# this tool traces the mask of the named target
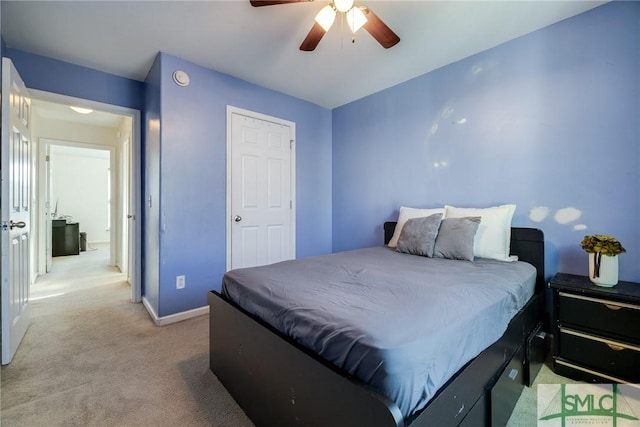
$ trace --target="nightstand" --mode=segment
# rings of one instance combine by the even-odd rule
[[[65,219],[61,220],[52,220],[52,256],[80,255],[80,242],[79,223],[69,223]]]
[[[619,382],[640,383],[640,283],[619,281],[616,286],[609,288],[593,285],[587,276],[558,273],[550,281],[549,286],[553,291],[553,323],[554,343],[553,348],[554,370],[557,374],[578,380],[602,383]]]

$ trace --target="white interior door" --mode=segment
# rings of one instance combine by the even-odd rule
[[[133,154],[133,148],[129,138],[123,142],[121,153],[123,154],[121,174],[123,182],[122,189],[122,221],[123,225],[122,246],[122,257],[126,271],[128,280],[134,289],[133,283],[136,281],[135,256],[135,238],[136,234],[135,197],[136,193],[135,188],[135,183],[134,170],[132,162]],[[133,292],[132,297],[132,301],[140,301],[141,296]]]
[[[39,145],[43,147],[45,171],[44,175],[45,191],[43,192],[44,198],[44,219],[45,227],[44,231],[45,237],[45,272],[50,272],[52,268],[52,220],[51,191],[52,191],[51,180],[50,143]]]
[[[230,207],[229,212],[230,236],[230,268],[249,267],[268,264],[295,258],[294,172],[294,123],[236,109],[230,109],[230,168],[229,172],[230,186],[229,190]]]
[[[27,89],[9,58],[2,58],[2,159],[1,163],[2,189],[1,203],[2,217],[1,293],[2,299],[2,364],[8,364],[12,359],[29,325],[29,290],[31,277],[29,272],[30,236],[30,179],[31,175],[30,158],[31,144],[30,129],[31,100]]]
[[[128,165],[129,163],[129,139],[123,141],[119,154],[120,156],[119,162],[120,180],[120,223],[122,224],[119,242],[120,248],[119,250],[120,254],[119,259],[121,263],[121,271],[129,276],[130,267],[128,249],[130,244],[129,237],[129,177]]]

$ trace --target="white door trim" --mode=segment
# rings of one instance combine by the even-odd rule
[[[132,208],[135,219],[131,228],[134,238],[135,244],[129,255],[133,259],[134,270],[128,272],[131,289],[131,301],[137,303],[142,301],[141,258],[141,236],[142,228],[140,222],[142,216],[140,199],[142,191],[140,158],[141,160],[141,112],[135,109],[59,94],[38,90],[31,89],[32,98],[40,100],[89,108],[96,110],[100,110],[116,114],[130,116],[132,120],[132,133],[131,137],[132,153],[131,163],[134,183],[132,187],[135,204]]]
[[[291,191],[291,243],[292,253],[295,259],[296,249],[296,162],[295,147],[296,135],[295,122],[288,121],[283,119],[227,105],[227,143],[226,166],[226,215],[225,219],[226,227],[226,270],[231,270],[232,214],[231,197],[232,181],[232,114],[238,114],[291,127],[291,158],[290,169],[291,177],[290,181]]]

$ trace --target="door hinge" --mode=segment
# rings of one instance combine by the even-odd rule
[[[290,209],[292,209],[293,205],[293,203],[291,199],[290,201]]]
[[[294,140],[290,140],[290,149],[292,150],[293,148]]]
[[[50,160],[50,155],[46,155],[45,157],[45,161],[49,162]]]

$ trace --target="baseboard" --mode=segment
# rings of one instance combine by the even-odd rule
[[[166,316],[159,317],[151,305],[143,295],[142,302],[144,306],[147,310],[153,321],[156,326],[163,326],[175,323],[192,318],[201,316],[209,313],[209,305]]]
[[[156,325],[158,325],[158,317],[153,308],[144,295],[142,298],[142,303],[143,305],[146,309],[148,313]]]

